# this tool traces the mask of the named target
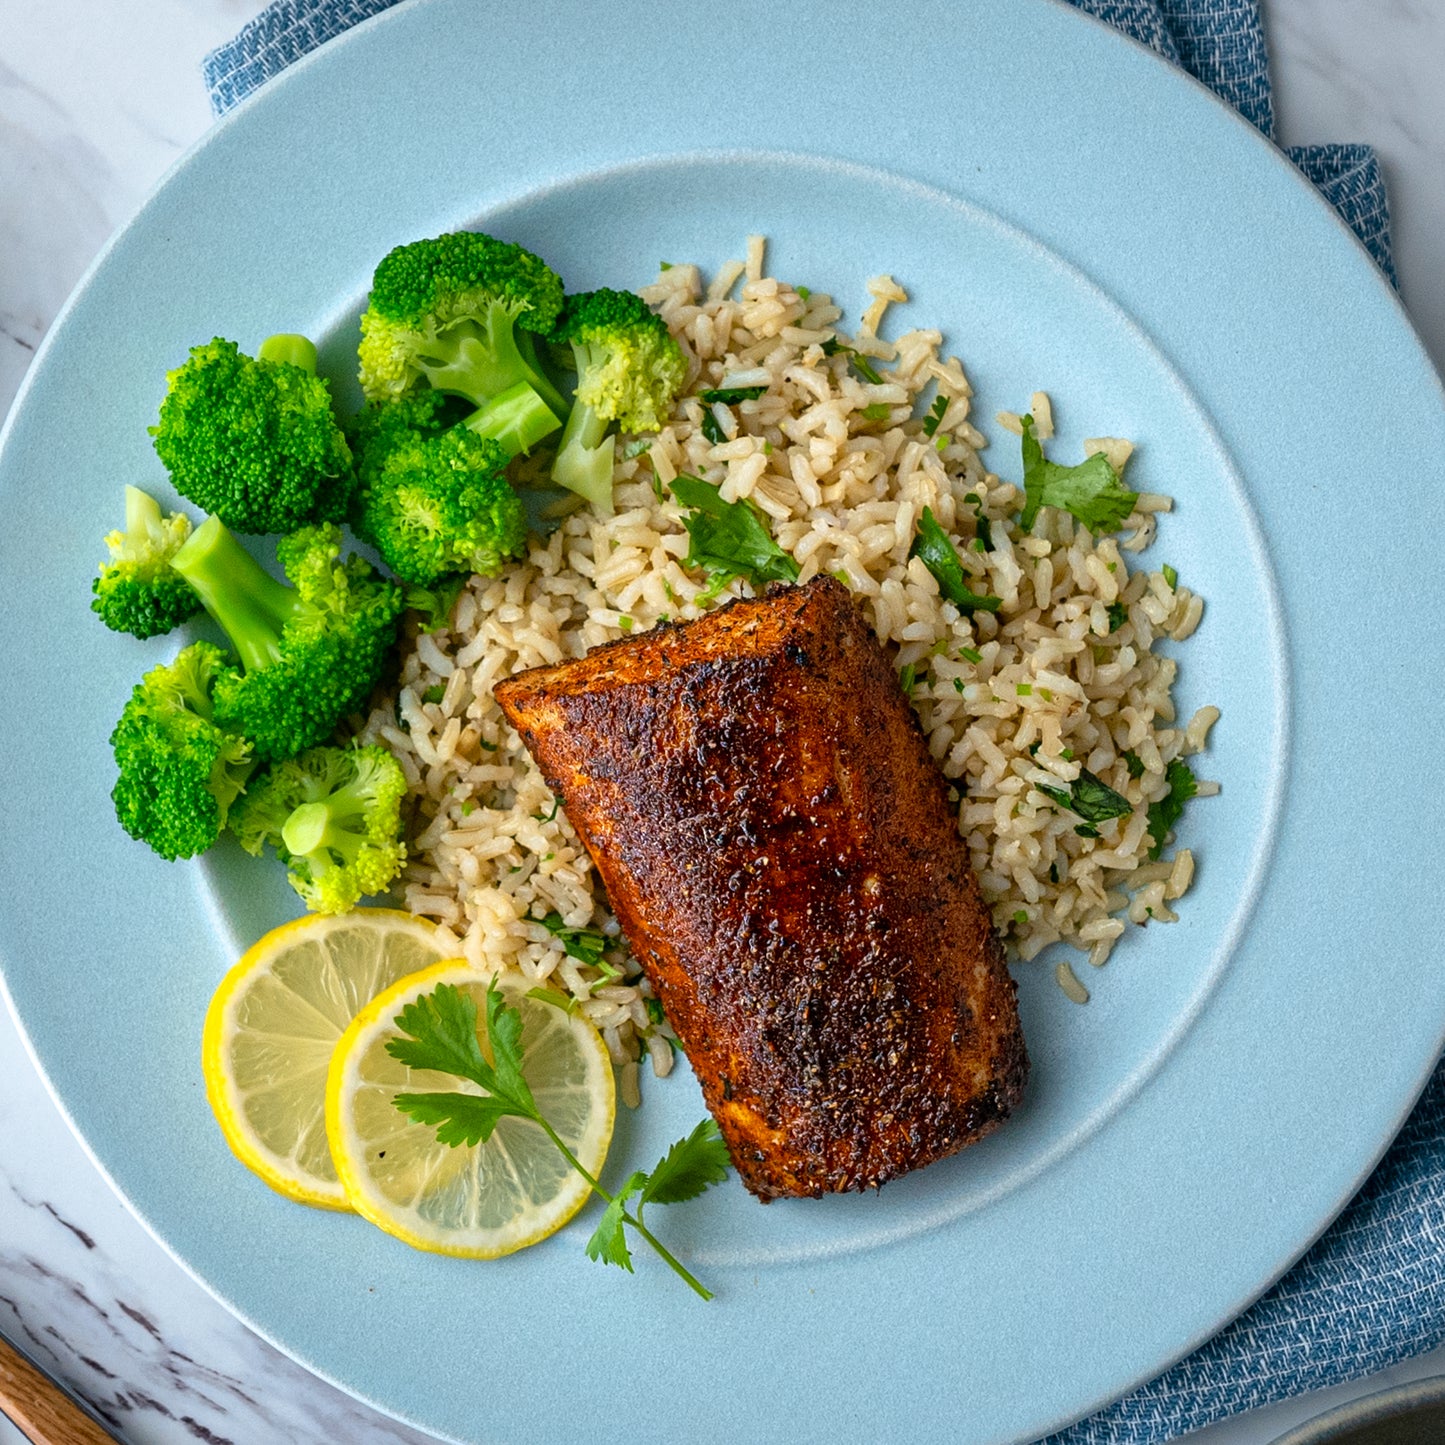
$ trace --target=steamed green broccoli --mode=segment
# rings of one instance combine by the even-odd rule
[[[580,495],[603,511],[611,512],[614,447],[608,432],[611,422],[628,431],[658,431],[686,377],[686,360],[664,323],[635,292],[600,290],[569,296],[552,340],[571,345],[578,373],[575,401],[562,436],[551,476],[556,483]]]
[[[414,455],[416,444],[438,437],[457,426],[501,446],[504,464],[557,427],[556,418],[529,386],[521,384],[475,412],[468,412],[465,401],[445,393],[424,389],[393,402],[368,405],[350,424],[350,436],[357,459],[358,491],[351,521],[360,534],[371,540],[364,515],[371,490],[393,453],[402,446]],[[466,449],[465,444],[455,443],[445,450],[450,454]],[[428,581],[439,575],[427,567]]]
[[[534,445],[556,430],[560,424],[558,417],[530,384],[523,382],[504,390],[466,418],[461,424],[481,438],[498,442],[508,459],[529,452]]]
[[[304,525],[344,520],[355,483],[350,450],[334,414],[328,385],[315,374],[315,348],[303,337],[284,336],[270,339],[253,360],[233,342],[218,338],[191,350],[188,361],[169,375],[169,389],[152,433],[156,450],[180,493],[239,532],[284,534]]]
[[[357,503],[394,448],[401,443],[440,435],[471,413],[469,404],[459,398],[437,391],[425,389],[408,394],[399,400],[366,405],[347,425],[355,458],[358,483]]]
[[[213,846],[227,821],[228,813],[255,768],[249,743],[216,724],[213,699],[217,687],[235,672],[222,650],[201,641],[183,650],[172,663],[153,668],[133,691],[109,740],[120,772],[112,794],[118,820],[129,834],[169,860],[193,856]]]
[[[465,230],[393,248],[376,269],[368,307],[361,319],[360,382],[368,401],[396,400],[423,385],[463,396],[480,408],[521,383],[530,386],[560,421],[567,407],[538,360],[534,338],[551,330],[562,307],[562,281],[540,258],[517,245]]]
[[[230,826],[243,847],[258,857],[269,843],[287,865],[292,885],[311,910],[327,913],[347,913],[362,897],[386,890],[407,860],[399,808],[407,790],[402,765],[383,747],[369,746],[353,748],[317,747],[275,765],[254,783],[232,812]]]
[[[341,529],[329,525],[303,529],[277,543],[277,557],[292,587],[275,580],[214,516],[200,526],[172,562],[198,593],[207,611],[228,635],[245,671],[220,677],[215,690],[215,718],[220,725],[247,737],[261,760],[284,759],[326,740],[345,716],[362,708],[381,677],[396,637],[402,592],[357,556],[341,562]]]
[[[508,557],[518,554],[526,541],[524,505],[505,478],[506,452],[496,442],[480,438],[462,425],[431,435],[412,430],[379,435],[366,454],[365,478],[356,520],[358,533],[374,545],[390,569],[405,582],[426,587],[451,573],[494,574]]]
[[[430,633],[449,627],[459,598],[469,579],[466,575],[459,573],[441,579],[430,585],[410,584],[404,590],[405,609],[413,614],[420,631]]]
[[[94,594],[91,606],[108,628],[144,639],[166,633],[201,610],[200,599],[170,565],[173,554],[190,537],[191,521],[183,514],[166,515],[152,496],[128,484],[125,489],[125,529],[110,532],[105,539],[110,556],[91,585]]]

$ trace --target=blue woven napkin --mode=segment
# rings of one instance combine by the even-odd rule
[[[1116,1404],[1050,1438],[1046,1445],[1153,1445],[1247,1409],[1366,1375],[1445,1343],[1445,1069],[1442,1065],[1378,1170],[1331,1228],[1280,1282],[1247,1312],[1185,1360]],[[1140,40],[1208,85],[1272,140],[1275,122],[1259,0],[1072,0],[1078,7]],[[214,110],[221,115],[297,58],[397,0],[276,0],[231,42],[208,55],[203,70]],[[1369,146],[1338,144],[1291,148],[1287,153],[1352,227],[1393,282],[1387,199],[1379,163]]]

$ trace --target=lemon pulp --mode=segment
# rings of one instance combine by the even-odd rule
[[[504,1117],[486,1141],[474,1147],[441,1145],[433,1128],[409,1120],[392,1103],[397,1093],[481,1092],[475,1085],[454,1075],[406,1068],[387,1053],[386,1042],[399,1036],[392,1021],[404,1007],[443,982],[470,994],[483,1021],[487,980],[464,962],[448,960],[394,985],[359,1012],[335,1050],[326,1089],[326,1125],[338,1173],[351,1207],[378,1226],[419,1249],[471,1258],[492,1258],[527,1246],[562,1227],[586,1201],[590,1188],[536,1122]],[[525,995],[520,986],[505,985],[502,993],[522,1017],[522,1070],[541,1113],[585,1170],[595,1178],[605,1159],[616,1113],[612,1067],[601,1037],[588,1021]]]
[[[280,1193],[304,1203],[343,1210],[349,1207],[334,1165],[325,1130],[325,1085],[332,1052],[354,1016],[382,989],[443,957],[434,926],[399,910],[361,909],[341,916],[311,915],[275,929],[255,944],[227,974],[211,1000],[203,1030],[202,1060],[208,1100],[231,1149],[246,1165]]]

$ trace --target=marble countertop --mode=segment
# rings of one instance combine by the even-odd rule
[[[144,1445],[346,1441],[350,1445],[424,1440],[313,1378],[234,1320],[155,1243],[112,1194],[46,1092],[7,1012],[0,1011],[0,1332],[92,1405],[123,1441]],[[49,323],[108,235],[131,215],[169,165],[207,129],[211,119],[199,72],[201,58],[263,8],[254,0],[0,0],[0,407],[7,408]],[[1387,167],[1402,296],[1438,367],[1445,362],[1445,111],[1438,85],[1445,68],[1445,8],[1435,0],[1266,0],[1282,142],[1362,140],[1376,145]],[[1190,1437],[1200,1445],[1259,1445],[1336,1402],[1445,1369],[1444,1349],[1379,1375],[1228,1421]],[[0,1445],[22,1439],[0,1416]]]

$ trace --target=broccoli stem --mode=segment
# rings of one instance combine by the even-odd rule
[[[551,477],[559,485],[581,496],[605,513],[613,511],[612,485],[615,448],[607,432],[609,423],[590,407],[580,402],[574,404],[565,426]]]
[[[466,419],[463,424],[482,437],[494,440],[506,450],[509,458],[526,453],[537,443],[562,425],[559,418],[529,383],[521,382],[501,393]]]
[[[521,382],[528,383],[557,415],[565,414],[567,405],[543,372],[529,333],[515,328],[516,307],[500,297],[487,304],[477,320],[468,319],[443,327],[436,335],[429,355],[424,348],[417,360],[432,388],[461,395],[480,407]]]
[[[302,803],[291,814],[282,828],[282,841],[289,853],[330,864],[332,853],[339,854],[346,864],[353,863],[364,842],[363,836],[344,825],[344,821],[336,816],[331,801]]]
[[[125,532],[128,543],[134,545],[147,543],[162,521],[162,511],[159,504],[151,495],[131,485],[126,485],[124,489],[125,499]]]
[[[517,333],[518,349],[531,374],[532,384],[547,405],[559,416],[565,415],[569,407],[560,392],[552,382],[537,348],[536,339],[532,332],[522,330]]]
[[[357,778],[338,788],[323,799],[300,804],[293,810],[281,829],[282,842],[290,854],[308,859],[317,878],[333,865],[333,855],[339,855],[345,867],[354,864],[364,844],[368,811],[376,805],[375,793],[369,779],[359,774]]]
[[[258,359],[278,363],[286,363],[294,366],[310,375],[316,375],[318,355],[315,345],[304,335],[281,333],[269,337],[262,342],[257,354]]]
[[[193,587],[206,610],[228,636],[246,672],[267,668],[280,659],[280,636],[297,603],[294,590],[269,575],[216,517],[211,517],[197,529],[171,560],[173,568]]]

